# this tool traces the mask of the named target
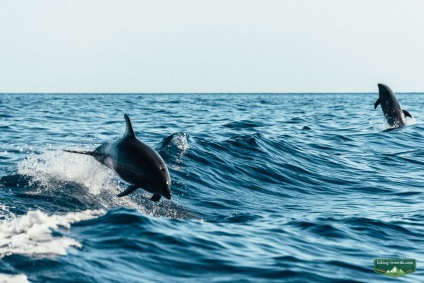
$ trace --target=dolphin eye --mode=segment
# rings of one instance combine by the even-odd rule
[[[161,167],[160,168],[159,167],[160,171],[165,171],[165,168]]]

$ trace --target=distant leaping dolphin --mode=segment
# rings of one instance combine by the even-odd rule
[[[389,125],[393,128],[399,127],[405,125],[405,117],[409,117],[412,118],[411,114],[407,110],[402,110],[398,101],[394,93],[387,85],[379,83],[378,85],[379,91],[379,98],[375,103],[374,108],[376,109],[379,104],[381,104],[382,111]]]
[[[170,188],[171,182],[170,176],[166,164],[156,151],[144,143],[137,139],[133,130],[129,117],[125,113],[126,127],[126,131],[123,137],[114,142],[102,144],[92,152],[67,150],[63,150],[67,152],[89,155],[93,156],[96,160],[115,171],[122,179],[131,184],[126,190],[117,196],[122,197],[131,193],[139,187],[153,194],[151,200],[157,202],[163,196],[168,199],[171,199],[172,195]]]

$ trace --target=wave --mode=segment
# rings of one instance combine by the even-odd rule
[[[239,130],[244,129],[252,129],[260,127],[264,127],[265,125],[264,123],[255,121],[246,120],[242,120],[240,121],[236,121],[225,124],[223,126],[231,129],[235,129]]]
[[[244,135],[237,135],[221,141],[191,136],[184,132],[177,132],[166,137],[155,147],[168,165],[172,180],[173,201],[164,200],[155,205],[149,200],[150,194],[140,189],[127,197],[121,198],[115,196],[128,185],[118,178],[115,173],[88,156],[67,153],[59,150],[52,150],[39,154],[32,153],[18,164],[18,169],[16,175],[3,177],[0,181],[0,185],[27,199],[40,200],[48,200],[45,207],[50,211],[67,212],[90,209],[113,209],[121,207],[135,208],[144,214],[161,217],[214,219],[223,212],[219,209],[236,209],[244,205],[252,209],[260,208],[263,202],[275,202],[282,199],[298,199],[306,196],[327,194],[332,195],[341,195],[359,192],[369,195],[379,192],[384,193],[397,193],[390,187],[371,186],[385,176],[374,176],[366,186],[361,178],[365,174],[369,174],[376,169],[362,163],[360,159],[351,158],[351,152],[347,151],[345,144],[356,145],[355,137],[339,133],[331,138],[345,148],[332,146],[326,147],[326,143],[307,145],[294,142],[293,136],[285,135],[271,138],[259,133]],[[382,162],[407,162],[420,152],[415,150],[401,154],[397,152],[381,156]],[[34,204],[31,209],[39,209]],[[400,143],[399,148],[405,151]]]
[[[163,139],[160,144],[156,146],[157,150],[161,155],[173,169],[177,170],[181,169],[180,164],[182,164],[184,155],[190,148],[189,144],[189,140],[192,138],[187,134],[183,132],[177,132]]]

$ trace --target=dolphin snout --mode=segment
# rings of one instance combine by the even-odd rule
[[[172,193],[170,189],[170,187],[166,187],[163,194],[164,197],[169,200],[172,198]]]

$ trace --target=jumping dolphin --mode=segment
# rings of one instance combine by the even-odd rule
[[[133,130],[129,117],[125,113],[126,129],[124,136],[115,142],[107,143],[102,144],[93,151],[81,151],[63,150],[67,152],[89,155],[92,156],[98,161],[116,172],[122,179],[130,184],[128,188],[123,192],[116,196],[122,197],[131,193],[139,187],[153,194],[151,200],[155,202],[159,201],[162,195],[167,199],[171,199],[172,195],[170,188],[171,182],[170,176],[166,164],[156,151],[144,143],[137,139]]]
[[[412,118],[411,114],[407,110],[402,110],[398,101],[394,93],[387,85],[379,83],[378,85],[379,91],[379,98],[375,103],[374,108],[376,109],[379,104],[380,104],[385,117],[389,125],[394,128],[406,125],[405,124],[405,117],[409,117]]]

